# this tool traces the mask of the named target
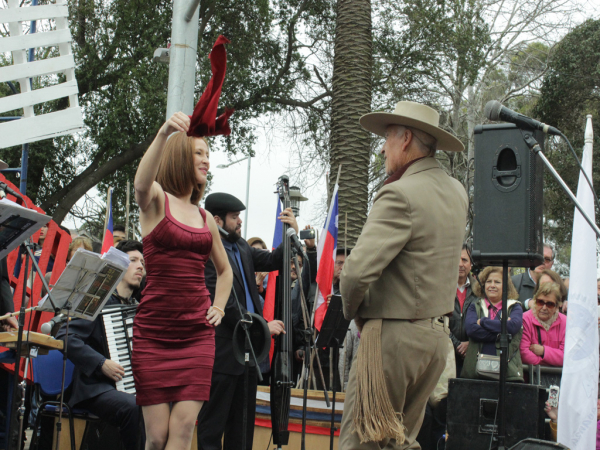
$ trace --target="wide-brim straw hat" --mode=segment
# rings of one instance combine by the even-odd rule
[[[378,136],[385,137],[387,127],[391,125],[401,125],[415,128],[429,134],[437,139],[437,150],[454,151],[459,152],[464,150],[464,146],[459,139],[439,127],[439,113],[431,107],[419,103],[408,101],[401,101],[396,104],[394,113],[380,112],[374,112],[362,116],[359,121],[362,127]]]

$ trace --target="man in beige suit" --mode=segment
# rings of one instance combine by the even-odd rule
[[[340,285],[345,317],[356,321],[362,332],[357,358],[351,369],[340,435],[340,450],[375,449],[420,449],[416,438],[423,420],[427,400],[445,367],[449,338],[442,316],[453,310],[459,259],[466,226],[468,202],[464,188],[459,182],[446,174],[434,157],[436,150],[461,151],[465,148],[457,138],[439,128],[439,113],[427,106],[411,102],[399,102],[394,113],[370,113],[360,118],[360,124],[369,131],[386,138],[382,148],[388,180],[377,195],[364,228],[342,271]]]

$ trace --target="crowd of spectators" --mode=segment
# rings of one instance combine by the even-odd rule
[[[488,374],[478,373],[478,361],[483,354],[497,358],[500,354],[498,336],[501,330],[502,303],[503,291],[507,291],[507,329],[510,339],[508,358],[508,382],[528,382],[527,365],[562,367],[564,354],[568,301],[568,278],[563,279],[553,270],[554,252],[550,246],[544,245],[544,262],[539,266],[509,277],[507,285],[503,285],[503,269],[499,267],[486,267],[478,272],[474,272],[469,246],[463,245],[460,259],[454,310],[449,315],[449,344],[455,350],[448,361],[456,367],[448,367],[439,383],[438,392],[428,406],[419,441],[423,449],[436,448],[439,437],[444,432],[447,388],[448,378],[454,377],[476,379],[488,378]],[[330,373],[330,355],[321,350],[319,357],[325,373],[326,387],[331,388],[330,380],[335,378],[336,388],[344,390],[347,385],[349,372],[360,342],[360,333],[352,320],[337,362],[331,361],[336,367],[336,376]],[[292,260],[292,292],[294,319],[292,334],[294,338],[295,374],[299,375],[304,359],[302,331],[305,326],[301,311],[299,285],[295,264]],[[310,277],[302,272],[304,263],[300,254],[298,272],[303,273],[303,281],[307,286],[305,295],[310,312],[314,300],[316,267],[316,249],[312,240],[308,250],[311,272]],[[339,248],[336,257],[332,295],[339,294],[339,279],[349,249]],[[92,251],[92,240],[83,236],[75,236],[69,247],[67,262],[79,248]],[[255,280],[263,305],[269,277],[267,272],[257,272]],[[114,230],[115,244],[126,237],[124,227],[117,225]],[[257,237],[247,240],[252,247],[267,249],[265,241]],[[267,376],[270,370],[269,362],[265,361],[261,366],[262,372]],[[548,407],[547,411],[551,417],[556,412]],[[42,244],[47,230],[42,230]],[[598,288],[600,300],[600,278]]]

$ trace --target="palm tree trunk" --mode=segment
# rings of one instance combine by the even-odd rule
[[[368,171],[370,160],[370,149],[371,137],[358,123],[360,116],[370,112],[372,93],[372,37],[371,0],[338,0],[333,77],[330,167],[330,193],[335,182],[339,165],[342,164],[339,193],[339,218],[348,213],[348,232],[347,241],[349,246],[353,246],[361,231],[367,216],[368,190]],[[340,228],[340,240],[344,236]]]

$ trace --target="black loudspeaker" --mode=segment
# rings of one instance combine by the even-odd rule
[[[543,164],[529,148],[523,137],[524,132],[512,124],[478,125],[474,130],[475,158],[473,241],[472,256],[473,260],[483,266],[492,265],[502,265],[504,260],[508,260],[509,266],[524,267],[533,267],[543,263],[543,245],[542,224],[543,202]],[[543,132],[533,132],[534,139],[543,147]]]
[[[463,379],[450,379],[449,384],[447,414],[447,437],[446,450],[489,450],[493,437],[497,436],[498,426],[497,406],[498,402],[498,382],[490,381]],[[505,396],[506,406],[506,433],[505,446],[510,447],[527,438],[539,439],[544,436],[545,414],[543,410],[547,395],[545,390],[533,385],[513,383],[507,383]]]
[[[513,447],[510,448],[510,450],[559,450],[561,449],[568,450],[568,447],[558,443],[549,441],[545,441],[534,439],[527,439],[522,441]]]

